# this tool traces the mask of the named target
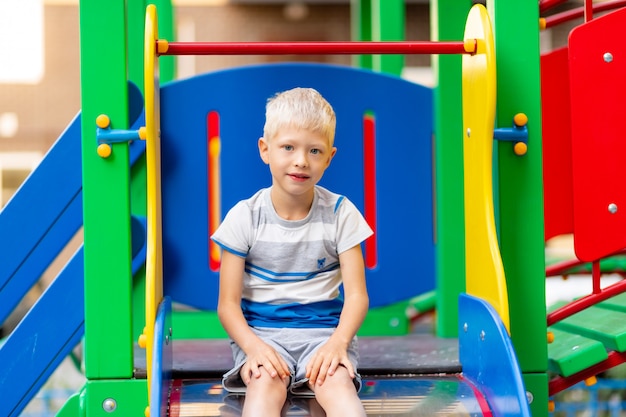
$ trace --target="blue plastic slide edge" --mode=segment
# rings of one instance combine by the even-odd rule
[[[154,332],[154,349],[152,357],[152,376],[150,386],[150,416],[167,416],[168,398],[172,382],[173,355],[172,348],[172,325],[171,320],[172,312],[171,301],[170,297],[165,297],[161,302],[157,311]]]
[[[530,410],[519,364],[510,338],[507,331],[494,308],[484,300],[462,293],[459,297],[459,351],[464,377],[475,385],[482,392],[493,412],[494,416],[503,417],[531,417]]]

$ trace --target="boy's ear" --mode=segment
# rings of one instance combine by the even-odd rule
[[[269,163],[268,153],[268,149],[269,145],[264,137],[260,137],[258,141],[259,154],[264,163],[267,164]]]
[[[337,149],[338,148],[334,147],[331,149],[330,158],[329,156],[327,166],[330,165],[331,162],[335,155],[336,155]]]

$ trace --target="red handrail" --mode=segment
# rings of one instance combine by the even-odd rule
[[[475,42],[468,48],[466,42],[435,42],[429,41],[385,42],[171,42],[164,45],[160,39],[157,43],[157,50],[160,55],[276,55],[295,54],[299,55],[316,54],[333,54],[337,55],[362,54],[456,54],[475,53]]]
[[[549,28],[565,22],[584,17],[585,13],[585,7],[580,7],[553,15],[545,18],[545,28]],[[593,5],[593,12],[601,12],[608,11],[626,6],[626,0],[614,0]]]

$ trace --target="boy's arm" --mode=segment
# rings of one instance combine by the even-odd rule
[[[353,379],[355,373],[352,364],[348,359],[347,352],[349,345],[356,334],[364,319],[368,310],[369,302],[366,285],[363,256],[360,245],[357,245],[339,255],[340,265],[344,289],[344,304],[337,328],[326,344],[320,348],[307,366],[307,375],[312,383],[322,384],[327,374],[332,375],[340,364],[344,365]]]
[[[241,374],[247,386],[250,379],[250,372],[255,378],[260,376],[260,366],[264,367],[272,377],[279,376],[283,378],[289,377],[290,371],[285,362],[276,351],[262,341],[250,328],[242,312],[241,304],[245,259],[224,250],[221,257],[219,293],[217,312],[221,323],[227,333],[247,355],[247,361]]]

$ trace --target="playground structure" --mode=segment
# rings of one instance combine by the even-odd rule
[[[92,414],[115,412],[122,414],[143,412],[148,403],[148,392],[151,392],[151,415],[159,414],[162,384],[168,384],[168,367],[164,369],[166,378],[160,377],[162,366],[173,353],[168,354],[170,324],[164,325],[169,310],[167,298],[158,313],[157,308],[163,295],[174,295],[177,301],[183,297],[193,297],[188,303],[209,309],[213,306],[202,304],[213,302],[207,294],[215,293],[215,289],[203,286],[216,284],[215,280],[195,283],[193,288],[176,288],[181,282],[166,279],[168,275],[190,275],[182,269],[197,265],[195,258],[208,258],[209,247],[179,247],[172,243],[174,231],[181,225],[176,221],[203,218],[207,225],[199,228],[197,223],[183,224],[182,230],[208,237],[213,193],[209,184],[211,175],[207,173],[204,179],[191,176],[207,194],[207,199],[199,205],[195,200],[186,201],[189,193],[171,194],[185,190],[175,186],[189,181],[181,162],[199,156],[211,160],[215,155],[209,142],[216,137],[226,137],[230,126],[240,124],[238,120],[228,121],[232,111],[222,110],[207,119],[207,109],[199,106],[210,106],[213,91],[217,91],[216,84],[196,98],[201,102],[189,107],[205,113],[199,117],[209,133],[205,139],[206,152],[201,156],[191,148],[176,148],[164,139],[163,147],[163,169],[182,178],[163,177],[163,227],[164,251],[150,245],[159,241],[153,237],[162,232],[157,225],[161,214],[157,205],[148,208],[148,223],[141,220],[141,207],[131,204],[130,194],[138,193],[141,201],[142,177],[141,155],[143,148],[139,128],[144,123],[142,116],[143,99],[139,90],[127,84],[125,51],[126,39],[114,30],[124,26],[124,4],[113,4],[105,11],[93,2],[81,3],[81,22],[92,29],[80,34],[83,59],[83,108],[79,118],[70,126],[44,161],[39,171],[42,183],[29,192],[26,186],[2,213],[0,224],[3,234],[19,237],[26,241],[3,246],[2,250],[15,264],[3,263],[2,289],[0,306],[11,309],[14,294],[23,292],[38,275],[37,271],[45,266],[53,247],[68,239],[81,224],[80,212],[84,212],[85,248],[79,251],[27,319],[11,336],[6,346],[0,352],[2,363],[11,357],[12,368],[17,369],[22,378],[14,378],[10,368],[0,381],[4,385],[9,379],[15,390],[22,393],[15,404],[5,403],[7,415],[15,415],[45,378],[49,371],[80,339],[85,331],[85,368],[88,382],[80,395],[73,397],[62,411],[62,415],[74,415],[80,411]],[[543,294],[545,274],[544,266],[542,188],[541,167],[550,157],[542,158],[539,97],[555,97],[544,90],[549,85],[541,73],[543,96],[539,91],[540,84],[538,44],[536,26],[539,11],[534,7],[496,2],[490,6],[490,15],[497,29],[493,49],[498,62],[490,70],[494,72],[480,84],[461,73],[461,62],[470,56],[481,57],[484,50],[467,50],[463,41],[451,46],[455,55],[439,55],[439,86],[435,93],[434,107],[436,140],[434,147],[434,165],[437,201],[436,252],[428,234],[419,234],[418,240],[424,238],[420,253],[426,261],[421,273],[434,276],[436,270],[438,282],[437,286],[438,334],[448,337],[458,335],[463,373],[471,383],[461,382],[454,395],[474,384],[481,395],[475,393],[477,402],[487,401],[486,408],[480,406],[477,412],[488,413],[490,408],[497,415],[504,395],[498,396],[489,390],[500,383],[472,379],[492,354],[481,350],[480,335],[464,331],[464,324],[468,322],[473,330],[474,319],[465,318],[467,312],[482,311],[480,300],[462,296],[457,312],[457,294],[465,292],[467,274],[467,291],[488,300],[496,309],[503,326],[492,329],[489,325],[491,318],[478,318],[479,328],[489,334],[501,334],[504,345],[503,351],[507,351],[508,328],[516,356],[501,359],[501,363],[511,363],[513,373],[510,377],[523,385],[532,398],[530,406],[533,416],[545,415],[548,411],[548,396],[576,382],[622,361],[621,335],[615,335],[609,352],[596,340],[588,319],[577,320],[575,313],[567,324],[555,324],[560,319],[589,306],[589,302],[569,305],[569,312],[552,314],[547,321]],[[463,223],[471,223],[474,218],[471,211],[485,208],[469,206],[467,221],[463,221],[463,209],[460,214],[451,212],[459,209],[458,202],[463,206],[462,193],[472,187],[450,183],[461,177],[459,167],[472,168],[471,161],[464,162],[459,132],[463,132],[467,158],[470,139],[486,135],[495,126],[511,126],[511,119],[519,112],[525,113],[528,120],[528,150],[524,156],[515,155],[510,144],[496,145],[498,175],[495,187],[496,198],[493,202],[498,209],[499,249],[491,254],[490,260],[501,260],[501,265],[493,262],[494,272],[489,281],[502,280],[506,271],[506,285],[497,287],[505,292],[483,294],[485,278],[476,276],[488,263],[483,260],[472,266],[476,258],[470,251],[482,246],[475,243],[495,236],[495,222],[479,223],[473,232],[468,230],[466,236],[469,262],[462,262],[465,252],[453,249],[459,245],[459,230],[463,230]],[[232,72],[207,76],[205,81],[192,80],[165,85],[160,95],[158,78],[152,98],[148,87],[143,88],[146,103],[161,101],[162,137],[186,136],[187,123],[181,123],[179,118],[183,116],[172,109],[198,91],[198,87],[211,81],[219,84],[231,76],[230,85],[237,80],[248,80],[250,85],[242,91],[228,92],[235,104],[240,105],[253,96],[262,101],[272,92],[261,89],[254,95],[250,90],[261,81],[252,82],[257,75],[260,79],[271,74],[286,83],[314,82],[322,74],[329,76],[320,78],[333,80],[343,72],[333,68],[304,66],[260,68],[260,74],[242,69],[238,79]],[[147,348],[145,364],[150,390],[145,378],[138,377],[136,359],[137,355],[133,346],[136,335],[134,320],[144,322],[143,315],[137,318],[136,305],[140,304],[135,297],[142,289],[132,291],[133,276],[141,274],[143,262],[146,256],[144,250],[148,252],[147,275],[159,276],[163,272],[165,280],[147,281],[147,314],[145,338]],[[52,187],[45,180],[55,182],[48,174],[61,168],[74,171],[63,173],[62,178],[71,178],[75,182],[67,184],[67,191],[58,202],[59,208],[48,207],[49,218],[41,218],[42,225],[32,227],[33,235],[28,241],[23,229],[14,220],[25,214],[21,212],[26,206],[37,208],[54,198],[41,192]],[[432,7],[447,11],[440,16],[438,39],[482,39],[479,34],[458,32],[465,26],[469,5],[462,7],[455,1],[454,5],[440,1]],[[154,200],[154,194],[159,185],[151,182],[162,177],[150,174],[158,165],[159,147],[153,148],[159,111],[150,112],[146,104],[145,123],[147,127],[148,201]],[[471,121],[477,114],[459,116],[473,106],[460,102],[461,88],[479,88],[480,94],[473,93],[472,97],[480,97],[486,90],[494,95],[493,100],[486,103],[479,103],[480,107],[495,110],[494,121],[489,118]],[[383,296],[378,306],[383,308],[374,317],[384,317],[372,327],[382,332],[402,331],[403,326],[380,326],[391,317],[397,318],[397,310],[384,309],[398,301],[395,289],[384,285],[372,291]],[[375,132],[379,139],[390,133],[384,131],[384,106],[374,110],[375,117],[365,117],[362,110],[355,116],[362,125],[364,132]],[[618,314],[623,308],[623,302],[606,300],[621,291],[621,285],[603,292],[596,283],[593,290],[596,301],[605,301],[598,307],[602,313],[612,309]],[[624,13],[619,11],[582,26],[580,39],[593,39],[594,34],[587,33],[602,24],[602,28],[619,26],[620,18]],[[580,258],[594,263],[594,282],[599,282],[600,259],[612,254],[626,245],[617,241],[601,251]],[[333,93],[336,86],[322,88],[323,92],[331,94],[331,101],[343,112],[342,97],[350,97],[351,101],[373,102],[365,93],[355,101],[353,96],[357,90],[350,89]],[[228,156],[227,144],[222,139],[220,159],[222,179],[242,180],[227,170],[238,161]],[[491,182],[491,159],[486,150],[477,150],[483,163],[474,165],[483,171],[465,174],[466,180],[473,175]],[[347,177],[344,183],[333,185],[358,201],[368,201],[368,197],[363,195],[365,187],[357,185]],[[614,236],[621,228],[612,221],[621,219],[619,210],[609,211],[601,215],[608,221],[602,234]],[[406,197],[409,208],[426,206],[426,212],[415,216],[417,220],[432,216],[432,204],[408,193]],[[365,77],[366,85],[373,85],[370,93],[376,97],[373,82],[392,82],[385,76],[364,75],[360,72],[350,72],[345,78]],[[421,95],[424,102],[430,99],[430,93],[408,83],[402,85],[397,95]],[[378,161],[374,164],[377,181],[373,183],[382,194],[389,181],[379,180],[386,172],[385,166]],[[568,350],[568,344],[560,341],[575,338],[573,342],[586,348],[575,360],[563,353]],[[37,340],[33,335],[47,341],[56,341],[32,362],[30,353],[34,353]],[[414,280],[403,283],[411,289],[400,289],[403,294],[419,294],[430,289],[418,287],[421,283]],[[414,175],[423,183],[415,184],[416,192],[428,188],[429,175],[426,171],[418,175],[414,171],[404,176]],[[106,45],[112,57],[100,66],[90,65],[104,52],[93,45]],[[419,162],[428,161],[433,153],[432,144],[415,150]],[[556,341],[549,349],[553,351],[548,361],[546,338],[546,326],[552,324]],[[221,188],[222,207],[227,207],[235,201],[237,195],[228,195],[230,185]],[[383,247],[379,244],[379,251],[366,248],[366,255],[377,252],[381,258],[368,261],[375,265],[386,265]],[[376,206],[379,222],[397,220],[387,214],[383,203],[379,202]],[[233,189],[240,187],[254,189],[264,182],[262,176],[251,181],[232,185]],[[427,105],[421,111],[424,119],[416,119],[416,129],[428,127],[429,109]],[[482,201],[491,201],[493,191],[488,187],[479,187],[478,191],[483,192]],[[245,112],[246,121],[259,116],[258,105]],[[161,352],[160,340],[168,339],[164,353],[165,361],[154,361],[161,358],[160,353],[152,356],[152,352]],[[594,158],[605,161],[608,156],[619,158],[617,152],[605,149],[606,153]],[[392,224],[377,224],[377,230],[383,235],[387,229],[400,227]],[[147,86],[154,77],[154,69],[145,64]],[[147,49],[156,52],[158,38],[147,41]],[[181,325],[173,317],[174,337],[178,337]],[[193,209],[197,214],[186,211],[182,214],[174,211],[179,203],[187,210]],[[108,115],[108,123],[95,123],[100,113]],[[371,50],[371,44],[364,49],[352,52],[389,52],[384,47],[379,51]],[[411,388],[417,381],[402,381],[398,379],[397,383]],[[525,401],[519,403],[519,413],[510,415],[525,415]],[[226,91],[214,97],[222,106]],[[257,157],[248,154],[246,161],[251,167]],[[561,373],[549,383],[548,363],[550,372]],[[544,106],[543,123],[557,120],[546,115]],[[383,147],[375,147],[379,157],[384,161]],[[179,264],[171,263],[172,254],[180,255]],[[347,130],[342,136],[361,139]],[[520,38],[532,46],[519,48]],[[412,115],[396,115],[408,123]],[[584,132],[585,126],[575,129],[572,123],[572,132]],[[546,234],[552,218],[546,214]],[[60,315],[67,322],[61,327],[57,321]],[[170,43],[170,52],[176,52],[177,43]],[[443,53],[438,47],[431,45],[434,49],[428,53]],[[78,138],[82,138],[82,155],[79,154]],[[518,21],[520,26],[497,23]],[[129,174],[128,165],[133,165],[133,181]],[[496,137],[506,130],[497,129],[492,135]],[[46,168],[48,164],[59,164],[60,168]],[[607,194],[612,191],[610,184],[605,181]],[[37,230],[43,230],[44,238],[35,235]],[[595,113],[593,120],[608,116]],[[380,386],[385,387],[385,382],[372,378]],[[158,66],[158,60],[153,53],[153,65]],[[458,323],[458,314],[464,317],[464,323]],[[82,184],[78,170],[82,163]],[[463,271],[449,271],[460,265]],[[199,119],[188,115],[192,124]],[[163,259],[171,261],[163,263],[163,269],[158,265]],[[272,88],[284,85],[279,83],[265,87]],[[619,209],[619,200],[610,200]],[[386,242],[391,239],[380,236],[379,240]],[[610,72],[606,79],[617,79]],[[544,143],[549,136],[544,128]],[[68,154],[73,158],[74,163],[68,163]],[[296,74],[292,80],[287,79],[288,74]],[[590,190],[588,182],[581,191]],[[346,148],[354,148],[354,144],[344,144]],[[192,152],[183,158],[180,152]],[[493,207],[484,213],[493,215]],[[39,218],[38,212],[27,218]],[[590,100],[587,96],[573,100]],[[567,156],[561,153],[559,158],[567,160]],[[424,228],[423,224],[418,223],[413,227]],[[28,181],[35,181],[38,176],[34,175]],[[254,131],[245,135],[256,137]],[[380,280],[371,279],[372,286]],[[140,79],[130,79],[141,85]],[[425,146],[422,140],[415,146]],[[551,195],[546,184],[546,196]],[[160,324],[155,327],[151,326],[152,321]],[[570,365],[574,367],[566,369],[562,364]],[[572,197],[572,205],[573,209],[577,206]],[[618,52],[620,46],[611,45]],[[337,178],[329,170],[329,177]],[[99,143],[102,151],[96,152]],[[590,150],[583,148],[582,155]],[[577,326],[578,334],[571,329]],[[415,392],[422,392],[416,385]],[[79,132],[79,120],[83,122]],[[584,236],[581,242],[589,242]],[[151,168],[150,161],[157,164]],[[131,146],[125,143],[132,139]],[[337,166],[345,163],[338,160]],[[521,126],[514,125],[512,131]],[[605,137],[612,137],[608,131]],[[572,230],[560,230],[564,233]],[[562,350],[557,352],[554,346]]]

